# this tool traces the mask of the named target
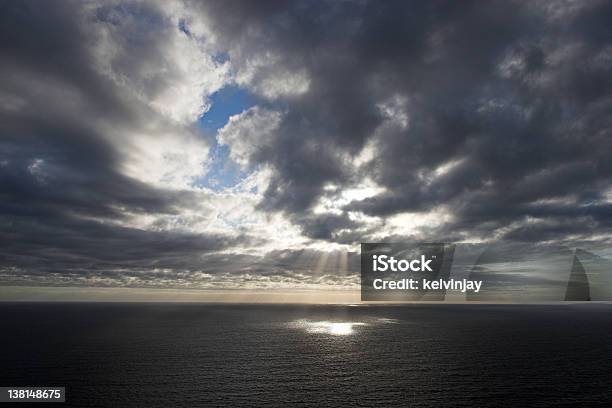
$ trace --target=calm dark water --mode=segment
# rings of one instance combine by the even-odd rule
[[[612,305],[507,306],[471,305],[434,305],[391,307],[216,305],[176,304],[78,304],[4,303],[0,305],[0,386],[66,386],[68,407],[156,407],[319,406],[501,407],[556,406],[579,407],[612,406]]]

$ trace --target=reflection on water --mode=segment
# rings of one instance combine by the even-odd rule
[[[259,305],[81,303],[77,304],[24,302],[19,304],[4,302],[0,307],[3,333],[0,337],[0,384],[48,384],[51,380],[68,388],[70,401],[64,406],[83,407],[110,405],[123,408],[201,406],[251,407],[326,406],[337,408],[364,406],[376,408],[401,407],[509,407],[544,406],[611,407],[610,386],[612,335],[610,320],[612,305],[599,303],[568,305],[426,305],[345,307],[341,306]],[[94,398],[110,397],[108,404],[95,404]]]
[[[320,333],[338,336],[344,336],[353,334],[355,331],[354,327],[361,326],[365,326],[368,324],[361,322],[343,322],[299,320],[292,323],[291,326],[302,329],[309,333]]]
[[[398,324],[401,322],[397,319],[385,318],[380,318],[377,320],[381,323],[386,324]]]

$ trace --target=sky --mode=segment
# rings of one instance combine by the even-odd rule
[[[359,242],[479,242],[514,241],[608,248],[612,233],[612,3],[608,1],[320,1],[10,1],[0,4],[0,285],[13,295],[26,287],[66,287],[185,291],[224,290],[242,293],[309,291],[326,294],[359,289]]]

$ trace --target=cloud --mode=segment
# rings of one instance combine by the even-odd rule
[[[249,163],[257,160],[253,156],[266,149],[273,144],[275,133],[278,128],[282,116],[280,112],[271,111],[255,106],[237,115],[230,117],[228,122],[223,128],[218,131],[218,139],[220,144],[226,145],[230,145],[230,156],[235,162],[244,167],[248,167]]]
[[[27,1],[0,5],[0,204],[2,281],[190,287],[353,283],[340,254],[334,267],[295,266],[312,250],[315,265],[335,250],[352,255],[357,242],[372,240],[513,240],[609,243],[611,227],[612,149],[612,31],[609,24],[612,8],[608,2],[376,2],[140,2],[136,1],[43,3]],[[229,85],[247,92],[253,103],[213,134],[198,123],[210,110],[214,94]],[[214,191],[201,186],[221,148],[228,150],[228,163],[240,167],[245,176],[238,184]]]
[[[33,2],[2,5],[2,54],[0,88],[0,180],[1,186],[0,221],[2,225],[0,260],[6,281],[28,281],[28,277],[42,276],[45,282],[91,282],[91,274],[105,276],[122,271],[149,271],[157,268],[188,269],[199,262],[201,254],[243,244],[250,240],[245,236],[239,239],[234,231],[188,231],[179,228],[163,229],[139,221],[143,217],[163,220],[183,214],[199,200],[210,200],[210,194],[192,189],[191,183],[207,171],[209,143],[194,121],[209,108],[208,96],[226,83],[227,64],[216,62],[203,40],[180,30],[178,12],[162,3],[65,3],[53,5]]]
[[[285,72],[298,72],[308,79],[308,87],[289,96],[269,89],[272,106],[284,111],[276,136],[265,152],[250,157],[275,170],[260,209],[284,212],[312,238],[337,240],[340,230],[359,228],[347,221],[350,212],[385,220],[407,212],[418,218],[436,214],[443,205],[450,214],[438,228],[422,228],[415,236],[455,237],[464,239],[523,238],[534,239],[550,237],[550,225],[555,225],[553,236],[560,240],[585,237],[594,232],[610,231],[604,192],[610,187],[612,174],[606,152],[610,151],[611,61],[612,32],[606,21],[612,10],[607,2],[594,2],[587,5],[515,2],[469,3],[455,4],[441,1],[426,4],[365,2],[333,4],[298,2],[289,5],[271,3],[259,9],[245,2],[202,5],[202,11],[224,45],[237,72],[249,72],[241,82],[260,94],[265,83],[257,78],[283,77]],[[368,176],[381,188],[378,194],[337,206],[322,216],[320,202],[327,196],[326,185],[348,190]],[[571,210],[585,221],[576,226],[575,218],[558,214],[560,209],[541,200],[571,199]],[[531,234],[519,234],[527,225]]]

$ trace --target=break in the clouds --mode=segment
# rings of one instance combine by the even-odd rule
[[[357,244],[362,241],[415,239],[453,241],[515,240],[545,242],[608,244],[612,228],[612,3],[603,1],[385,2],[272,2],[140,2],[11,2],[0,5],[0,271],[3,284],[146,286],[159,287],[346,287],[355,282]]]

